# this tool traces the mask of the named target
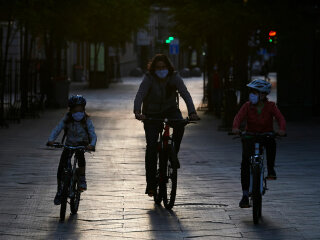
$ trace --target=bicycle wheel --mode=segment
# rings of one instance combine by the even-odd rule
[[[165,162],[167,163],[166,166],[166,175],[164,188],[163,201],[164,205],[166,209],[170,210],[173,208],[176,196],[177,184],[177,168],[173,166],[172,162],[173,163],[176,157],[176,154],[174,149],[172,145],[168,145],[168,149],[169,147],[168,156]]]
[[[262,203],[262,197],[260,189],[260,170],[259,166],[255,166],[252,170],[252,200],[253,218],[254,224],[258,224],[259,222],[259,218],[261,217]]]
[[[163,163],[162,158],[163,160],[163,155],[162,151],[159,151],[158,153],[157,166],[156,183],[156,192],[154,196],[154,202],[159,205],[160,205],[163,197],[163,189],[164,179],[163,166],[160,166],[164,164]]]
[[[159,181],[160,176],[159,176],[160,174],[158,169],[157,174],[157,182],[156,191],[154,197],[154,202],[158,205],[160,205],[162,200],[161,187],[159,183]]]
[[[70,200],[70,209],[72,214],[76,214],[78,210],[79,206],[80,200],[81,191],[79,191],[78,186],[78,178],[77,178],[74,183],[74,187],[73,188],[74,193],[73,197]]]
[[[60,215],[60,221],[64,221],[65,220],[66,210],[67,201],[68,189],[68,185],[66,181],[64,181],[63,186],[63,188],[61,196],[61,200]]]

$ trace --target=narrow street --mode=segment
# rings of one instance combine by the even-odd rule
[[[279,180],[269,182],[269,190],[263,198],[263,220],[258,226],[252,223],[252,209],[239,209],[238,204],[241,197],[240,172],[241,144],[239,139],[233,140],[226,132],[217,130],[221,122],[211,115],[200,112],[201,122],[187,126],[179,157],[182,166],[178,173],[178,189],[175,207],[170,211],[155,205],[152,199],[145,195],[145,177],[144,160],[145,142],[143,124],[135,119],[132,111],[134,98],[141,79],[133,78],[124,78],[122,83],[111,84],[110,88],[98,90],[87,90],[78,85],[71,88],[71,93],[83,94],[87,100],[87,112],[92,118],[98,138],[96,153],[86,153],[88,190],[82,194],[78,215],[69,215],[69,207],[65,223],[59,223],[60,206],[54,206],[53,201],[56,191],[56,172],[62,150],[46,148],[45,144],[51,131],[65,113],[65,109],[55,110],[46,110],[39,119],[26,119],[20,124],[12,124],[9,129],[0,129],[0,239],[122,239],[274,239],[320,239],[320,206],[320,148],[320,125],[315,122],[288,122],[288,137],[278,141],[276,168]],[[196,107],[200,104],[202,96],[202,78],[187,78],[185,82],[194,100]],[[186,117],[186,108],[182,99],[180,104]]]

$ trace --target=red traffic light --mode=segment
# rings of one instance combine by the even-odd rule
[[[270,31],[269,34],[270,37],[272,37],[276,36],[277,32],[276,34],[276,31]]]

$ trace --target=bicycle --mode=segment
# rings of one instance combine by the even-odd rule
[[[63,171],[63,176],[61,182],[61,198],[60,217],[60,221],[65,221],[66,208],[68,201],[67,201],[69,197],[70,201],[70,210],[72,214],[76,214],[78,210],[80,202],[80,198],[82,190],[78,188],[79,184],[79,171],[77,167],[78,159],[75,153],[76,151],[89,152],[86,148],[86,146],[71,146],[65,145],[58,143],[54,143],[52,147],[59,148],[63,148],[71,150],[71,152],[69,155],[67,165]],[[74,155],[73,166],[71,163],[72,155]]]
[[[171,124],[176,123],[180,123],[186,125],[190,123],[195,123],[194,121],[190,121],[188,118],[184,119],[163,119],[147,118],[142,121],[153,121],[163,123],[163,128],[159,131],[158,145],[156,182],[156,191],[154,195],[154,202],[159,205],[160,205],[162,201],[166,209],[170,210],[173,208],[176,196],[177,186],[177,170],[180,166],[180,165],[174,145],[174,142],[170,133]]]
[[[273,132],[260,133],[240,132],[240,138],[245,140],[247,136],[248,137],[253,138],[254,144],[254,153],[250,157],[250,177],[249,194],[250,200],[252,207],[253,220],[254,224],[258,224],[260,219],[262,215],[262,197],[266,192],[268,190],[267,185],[267,179],[264,175],[264,169],[265,171],[264,164],[264,144],[268,138],[276,138],[280,136]],[[230,135],[236,135],[233,133],[227,133]]]

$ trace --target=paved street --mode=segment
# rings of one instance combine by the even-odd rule
[[[56,172],[61,152],[59,149],[49,149],[44,146],[52,129],[64,114],[66,110],[46,110],[39,119],[26,119],[20,124],[11,124],[9,129],[0,129],[0,239],[140,239],[258,239],[320,239],[320,160],[320,125],[315,120],[302,123],[288,122],[288,137],[278,142],[276,169],[279,180],[269,182],[269,190],[263,198],[263,221],[258,225],[253,225],[251,209],[239,209],[238,204],[241,197],[240,172],[241,145],[239,139],[234,140],[223,131],[217,131],[221,121],[210,115],[200,113],[202,120],[197,124],[187,126],[180,153],[181,168],[178,177],[178,188],[176,204],[171,212],[154,204],[151,198],[144,194],[145,188],[144,152],[145,148],[143,124],[135,119],[132,113],[133,100],[140,80],[126,77],[122,83],[112,84],[109,89],[97,90],[87,90],[73,87],[71,92],[83,94],[88,100],[87,111],[92,118],[98,135],[97,151],[91,154],[86,154],[88,190],[82,194],[78,215],[67,215],[65,223],[59,223],[59,207],[52,205],[56,190]],[[200,78],[191,78],[185,80],[196,104],[199,105],[202,97],[202,82]],[[180,101],[186,115],[184,102]]]

